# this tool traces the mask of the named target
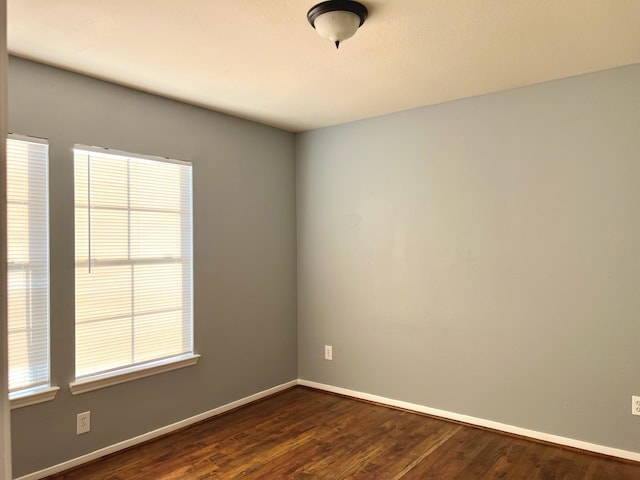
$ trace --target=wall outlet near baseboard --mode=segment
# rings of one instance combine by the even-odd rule
[[[332,346],[329,345],[325,345],[324,348],[324,356],[325,360],[332,360]]]
[[[90,430],[90,411],[85,412],[77,414],[77,435],[88,433]]]
[[[640,396],[632,396],[632,414],[635,415],[640,415]]]

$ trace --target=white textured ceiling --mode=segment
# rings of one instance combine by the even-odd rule
[[[8,41],[9,53],[293,131],[301,131],[544,81],[640,62],[640,0],[362,0],[371,13],[361,30],[338,49],[318,36],[306,21],[306,11],[317,2],[313,0],[8,0]]]

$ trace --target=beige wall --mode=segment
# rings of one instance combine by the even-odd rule
[[[7,321],[6,262],[0,262],[0,290],[1,294],[0,311],[0,480],[11,479],[10,439],[10,422],[8,406],[8,381],[6,341],[7,337]],[[0,184],[0,225],[0,258],[6,258],[6,177],[4,173],[6,169],[6,115],[7,111],[6,72],[7,61],[6,42],[6,0],[0,0],[0,145],[0,172],[2,172]]]

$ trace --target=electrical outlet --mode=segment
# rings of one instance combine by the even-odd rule
[[[77,435],[83,434],[90,431],[90,411],[85,412],[77,414]]]
[[[332,360],[332,346],[328,345],[325,345],[324,349],[325,355],[325,360]]]
[[[632,396],[632,414],[635,415],[640,415],[640,396]]]

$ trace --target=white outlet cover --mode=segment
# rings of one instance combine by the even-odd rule
[[[632,396],[632,414],[635,415],[640,415],[640,396]]]
[[[328,345],[325,345],[325,359],[328,360],[332,360],[332,346]]]
[[[88,433],[90,430],[90,411],[85,412],[77,414],[77,435]]]

